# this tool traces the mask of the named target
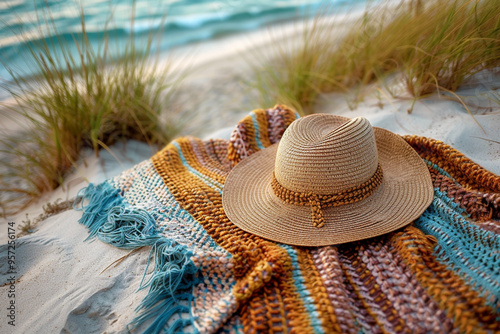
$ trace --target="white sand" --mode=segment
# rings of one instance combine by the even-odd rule
[[[2,319],[0,323],[0,333],[85,333],[120,332],[134,317],[134,309],[147,291],[136,293],[145,268],[148,250],[143,250],[127,258],[117,267],[111,267],[102,273],[101,271],[128,252],[121,250],[98,241],[90,243],[84,241],[88,234],[85,227],[77,223],[82,213],[71,210],[55,215],[40,223],[36,228],[34,233],[16,240],[15,258],[18,268],[15,276],[18,281],[15,285],[16,325],[13,329],[5,319],[6,310],[2,311]],[[89,182],[98,183],[127,169],[150,156],[152,151],[146,144],[133,141],[128,141],[125,151],[121,145],[113,147],[113,151],[121,161],[119,162],[104,150],[98,160],[89,152],[90,158],[86,159],[87,167],[83,165],[66,181],[66,191],[58,189],[27,209],[31,218],[42,212],[41,204],[59,198],[64,199],[73,198],[79,189]],[[4,284],[11,275],[7,273],[9,269],[7,263],[7,224],[2,222],[0,254],[0,285]],[[9,285],[1,287],[2,306],[7,305]],[[24,217],[24,213],[8,220],[20,225]]]
[[[3,285],[9,279],[7,260],[7,222],[1,223],[0,272],[1,298],[0,333],[82,333],[125,332],[125,325],[135,317],[134,310],[146,292],[137,292],[146,264],[148,250],[144,249],[131,255],[117,266],[102,272],[108,266],[128,253],[98,241],[91,243],[84,241],[88,234],[85,228],[76,222],[82,214],[74,211],[68,211],[49,218],[39,224],[34,233],[16,240],[15,252],[17,268],[15,289],[16,327],[7,326],[7,295],[10,285]],[[475,104],[485,107],[492,106],[493,110],[473,108],[474,118],[458,103],[434,96],[417,102],[411,114],[407,113],[413,101],[405,100],[379,100],[372,95],[354,111],[349,110],[344,100],[333,94],[324,97],[317,106],[318,111],[336,113],[350,117],[365,116],[376,126],[382,127],[400,134],[414,134],[432,137],[450,144],[486,168],[500,174],[500,108],[482,95],[485,90],[485,84],[498,86],[498,78],[482,74],[458,94],[471,95]],[[235,57],[233,44],[239,37],[230,38],[200,46],[201,50],[216,50],[205,63],[196,64],[210,71],[200,72],[192,79],[191,94],[196,95],[210,94],[200,107],[206,108],[209,120],[203,119],[198,122],[208,122],[201,134],[215,131],[214,137],[228,138],[230,131],[226,126],[233,124],[250,110],[243,105],[248,97],[240,88],[226,91],[231,94],[214,100],[215,88],[200,92],[199,87],[218,87],[224,77],[223,87],[238,87],[238,81],[248,70],[241,66],[242,62]],[[117,174],[150,156],[151,152],[145,144],[130,141],[124,150],[116,145],[112,150],[119,156],[120,164],[108,152],[103,152],[99,159],[92,157],[86,159],[87,167],[82,166],[67,180],[65,190],[59,189],[10,220],[20,225],[26,211],[32,217],[42,211],[40,206],[48,200],[72,198],[78,190],[89,182],[97,183]],[[474,117],[484,130],[475,123]]]

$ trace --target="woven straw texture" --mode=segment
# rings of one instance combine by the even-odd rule
[[[245,159],[233,169],[225,184],[223,195],[223,206],[230,220],[243,230],[274,241],[301,246],[323,246],[354,241],[385,234],[408,224],[420,216],[433,200],[433,189],[427,166],[414,150],[399,136],[379,128],[373,129],[365,118],[350,119],[331,115],[313,115],[294,122],[286,132],[280,142]],[[276,179],[284,188],[303,193],[332,194],[357,186],[370,179],[377,169],[379,162],[383,171],[383,181],[370,196],[358,201],[352,201],[340,206],[322,208],[326,223],[320,228],[313,225],[310,206],[287,203],[276,195],[271,185],[274,171]]]
[[[89,228],[89,236],[118,247],[132,249],[147,246],[152,250],[148,268],[125,268],[148,272],[141,286],[148,293],[137,309],[137,317],[128,328],[147,333],[477,333],[498,333],[500,329],[500,178],[485,170],[442,142],[420,137],[404,137],[426,164],[432,179],[434,195],[431,205],[410,225],[379,237],[334,246],[316,247],[297,247],[273,242],[248,233],[231,223],[222,208],[222,193],[227,176],[231,169],[255,153],[279,141],[285,129],[298,117],[284,106],[253,111],[237,125],[230,140],[201,140],[188,137],[175,140],[150,159],[121,174],[98,185],[91,185],[82,190],[74,207],[84,211],[80,222]]]

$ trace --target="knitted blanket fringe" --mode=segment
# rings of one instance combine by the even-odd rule
[[[188,137],[175,140],[152,158],[117,176],[98,185],[91,184],[77,195],[74,208],[83,212],[79,222],[89,228],[89,240],[97,239],[122,249],[135,249],[146,246],[152,247],[140,289],[150,289],[137,309],[138,315],[129,326],[129,330],[139,329],[146,333],[169,333],[188,332],[205,333],[226,332],[263,333],[274,332],[319,333],[417,333],[492,333],[500,331],[500,178],[479,166],[448,145],[435,140],[416,136],[403,136],[429,166],[435,189],[434,201],[419,219],[409,226],[384,236],[343,245],[312,248],[289,246],[265,240],[242,231],[228,220],[222,208],[221,195],[225,179],[231,168],[244,158],[278,141],[286,128],[298,115],[284,106],[278,105],[271,109],[253,111],[237,125],[229,141],[219,140],[204,141]],[[150,275],[146,274],[150,265],[155,265]]]
[[[192,254],[186,247],[162,236],[156,225],[154,218],[144,209],[131,207],[120,195],[118,189],[114,189],[107,183],[103,183],[96,186],[92,184],[80,191],[74,204],[75,209],[83,212],[82,217],[79,222],[89,228],[89,236],[87,240],[97,238],[104,242],[119,248],[128,249],[134,249],[146,246],[151,246],[151,251],[142,281],[139,290],[149,288],[149,292],[135,311],[142,312],[130,324],[130,330],[150,319],[155,319],[144,333],[160,333],[171,318],[173,314],[189,312],[188,305],[193,297],[187,292],[199,281],[195,274],[197,270],[190,258]],[[169,332],[177,332],[188,325],[192,325],[192,317],[188,319],[177,319],[169,325]],[[152,254],[155,259],[153,274],[145,281]],[[188,301],[186,305],[181,305],[180,300]],[[88,204],[84,204],[84,199],[88,200]]]

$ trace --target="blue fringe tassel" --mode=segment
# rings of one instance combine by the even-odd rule
[[[79,222],[89,228],[90,232],[89,236],[86,240],[97,238],[104,242],[123,249],[133,249],[144,246],[151,246],[160,238],[154,218],[144,209],[132,208],[126,208],[127,204],[118,189],[113,188],[110,184],[105,182],[96,186],[91,184],[86,188],[80,190],[73,206],[74,210],[83,211],[83,215]],[[87,205],[83,204],[85,200],[89,201]]]
[[[148,293],[136,310],[141,313],[130,324],[131,330],[153,319],[152,323],[145,329],[145,333],[176,333],[191,325],[191,332],[198,332],[194,326],[194,318],[191,312],[192,292],[193,286],[200,281],[198,274],[198,269],[191,260],[192,253],[188,248],[162,236],[156,228],[156,221],[145,209],[132,208],[120,194],[120,190],[115,188],[105,181],[98,185],[89,184],[87,188],[80,190],[73,206],[74,210],[83,211],[82,218],[78,221],[89,228],[89,236],[86,240],[97,238],[114,246],[125,249],[133,249],[145,246],[152,246],[143,278],[140,285],[140,290],[150,287]],[[152,254],[155,259],[155,268],[150,278],[146,281],[146,274],[151,263]]]
[[[135,319],[131,322],[132,328],[136,327],[150,319],[154,319],[151,325],[146,329],[144,333],[176,333],[188,326],[192,326],[190,332],[198,332],[194,326],[194,319],[192,315],[190,306],[193,298],[191,291],[194,285],[200,281],[198,275],[198,269],[191,260],[192,252],[188,250],[186,246],[177,244],[174,240],[163,238],[155,243],[151,250],[146,269],[146,272],[150,264],[151,254],[155,256],[155,269],[150,278],[145,281],[146,273],[144,276],[140,286],[140,290],[150,287],[148,293],[136,311],[142,313]],[[177,314],[176,318],[172,320],[173,314]]]
[[[94,184],[90,183],[88,187],[80,190],[77,195],[73,205],[73,209],[84,212],[79,222],[89,228],[89,236],[86,240],[94,239],[102,226],[107,220],[109,210],[114,207],[123,205],[123,199],[119,194],[119,190],[112,187],[107,183],[102,183],[96,186]],[[85,200],[89,203],[85,205]]]

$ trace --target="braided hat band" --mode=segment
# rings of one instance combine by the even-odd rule
[[[368,120],[361,117],[352,119],[328,114],[316,114],[298,119],[289,126],[278,143],[261,150],[242,160],[232,169],[225,181],[222,198],[224,211],[233,224],[250,233],[276,242],[300,246],[321,246],[339,244],[373,237],[393,231],[410,223],[421,215],[433,200],[434,190],[427,166],[416,152],[398,135],[383,129],[372,127]]]
[[[307,193],[295,192],[284,187],[277,181],[273,171],[273,176],[271,186],[276,196],[288,204],[299,205],[306,205],[311,207],[311,210],[313,226],[319,228],[323,227],[325,222],[323,212],[323,208],[332,207],[354,203],[364,199],[371,195],[381,183],[383,178],[383,172],[379,164],[375,173],[369,180],[358,186],[350,188],[338,193],[326,195],[315,194],[311,192]]]

